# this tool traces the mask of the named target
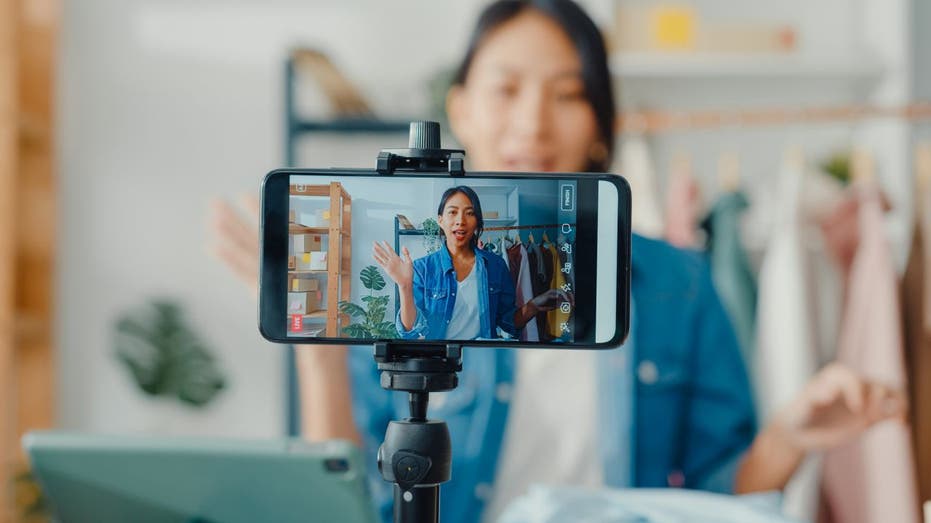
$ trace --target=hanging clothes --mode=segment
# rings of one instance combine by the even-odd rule
[[[511,270],[509,258],[507,251],[507,247],[505,237],[502,236],[498,241],[498,253],[503,259],[511,274],[513,280],[513,274]]]
[[[538,244],[532,242],[528,249],[528,261],[530,268],[533,295],[537,296],[545,292],[549,289],[549,280],[546,276],[543,258],[544,256]],[[545,341],[547,329],[547,312],[539,312],[536,316],[537,326],[541,341]]]
[[[621,172],[630,186],[632,194],[636,195],[632,200],[632,230],[642,235],[655,238],[662,238],[664,230],[661,207],[658,202],[656,184],[657,182],[647,143],[643,135],[631,134],[625,136],[622,141],[620,150]]]
[[[553,271],[549,289],[560,289],[566,281],[564,276],[563,267],[561,263],[559,254],[555,245],[551,243],[547,246],[554,269]],[[559,307],[548,312],[548,323],[549,335],[553,338],[560,338],[563,334],[562,325],[568,323],[570,314],[562,311]]]
[[[518,308],[522,307],[535,296],[532,285],[531,273],[526,249],[522,244],[518,243],[511,247],[508,251],[508,255],[512,263],[512,267],[516,266],[518,270],[515,287],[516,293],[515,303]],[[521,331],[520,337],[522,341],[529,341],[534,342],[539,341],[539,336],[536,318],[531,318]]]
[[[867,379],[902,389],[906,388],[896,274],[884,228],[881,198],[878,188],[870,177],[858,177],[854,190],[859,202],[859,240],[850,266],[837,360]],[[835,523],[918,522],[918,505],[910,431],[903,424],[887,422],[873,427],[857,439],[825,453],[823,478],[827,509]]]
[[[804,167],[802,157],[795,155],[786,155],[778,181],[776,215],[760,271],[756,320],[756,346],[753,355],[758,412],[761,427],[770,420],[778,409],[790,401],[805,386],[816,370],[816,352],[809,308],[808,283],[801,233],[801,219],[800,194],[803,181]],[[816,465],[805,464],[796,474],[786,489],[783,507],[786,515],[811,521],[817,506],[818,469]]]
[[[754,341],[756,314],[757,285],[749,259],[742,243],[740,226],[742,214],[750,206],[747,198],[741,191],[723,193],[717,200],[702,225],[706,232],[708,240],[707,249],[715,286],[729,315],[739,341],[745,364],[750,371],[751,376],[755,375],[754,366]]]
[[[909,256],[901,288],[902,292],[906,368],[908,372],[910,414],[913,440],[915,445],[915,458],[920,499],[931,500],[931,404],[928,400],[931,396],[931,172],[919,173],[919,181],[915,199],[913,233]]]
[[[700,187],[692,175],[691,167],[686,159],[675,159],[673,163],[666,193],[665,208],[665,239],[670,243],[680,248],[695,249],[698,245],[698,237],[696,233],[696,228],[701,204]]]
[[[780,203],[776,219],[764,256],[759,277],[757,313],[757,348],[754,359],[757,376],[759,412],[762,421],[768,421],[777,408],[787,403],[804,387],[816,370],[812,336],[812,327],[809,323],[807,285],[801,240],[799,202],[803,171],[801,162],[787,158],[780,173],[778,197]]]

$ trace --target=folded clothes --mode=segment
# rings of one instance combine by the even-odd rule
[[[673,489],[599,489],[575,487],[532,486],[526,495],[518,498],[508,507],[499,519],[497,523],[559,523],[567,521],[582,523],[791,523],[797,521],[784,517],[780,512],[781,494],[776,492],[739,496],[732,496],[691,490]]]

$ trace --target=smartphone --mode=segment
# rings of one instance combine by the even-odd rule
[[[269,172],[262,186],[259,328],[264,338],[278,343],[364,344],[395,340],[413,344],[462,344],[467,346],[613,348],[623,342],[629,331],[631,194],[624,178],[609,174],[476,172],[454,177],[441,173],[400,173],[385,175],[369,170],[329,169],[285,169]]]

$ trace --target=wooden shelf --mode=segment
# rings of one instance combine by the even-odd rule
[[[303,315],[304,320],[320,320],[318,319],[327,320],[328,310],[319,310],[308,314]]]
[[[615,77],[626,79],[710,79],[723,78],[730,79],[749,78],[783,79],[828,78],[859,80],[879,79],[884,72],[883,63],[873,57],[854,56],[844,57],[809,57],[790,54],[781,55],[777,54],[736,54],[636,52],[614,54],[610,60],[610,70]]]
[[[300,275],[303,274],[328,274],[328,270],[293,270],[289,269],[288,274]]]
[[[289,234],[315,234],[326,235],[330,233],[330,226],[322,227],[311,227],[298,224],[294,223],[289,223]],[[345,234],[345,232],[341,231],[340,234]]]

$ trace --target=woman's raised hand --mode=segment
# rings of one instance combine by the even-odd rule
[[[373,243],[373,257],[378,264],[396,284],[403,288],[409,288],[412,286],[413,274],[413,263],[409,251],[405,246],[402,250],[403,257],[398,255],[386,241]]]
[[[846,367],[835,363],[823,368],[799,395],[777,415],[775,422],[793,445],[803,451],[813,451],[829,449],[853,438],[875,424],[888,419],[905,420],[907,412],[907,400],[903,392],[876,382],[866,380]]]

